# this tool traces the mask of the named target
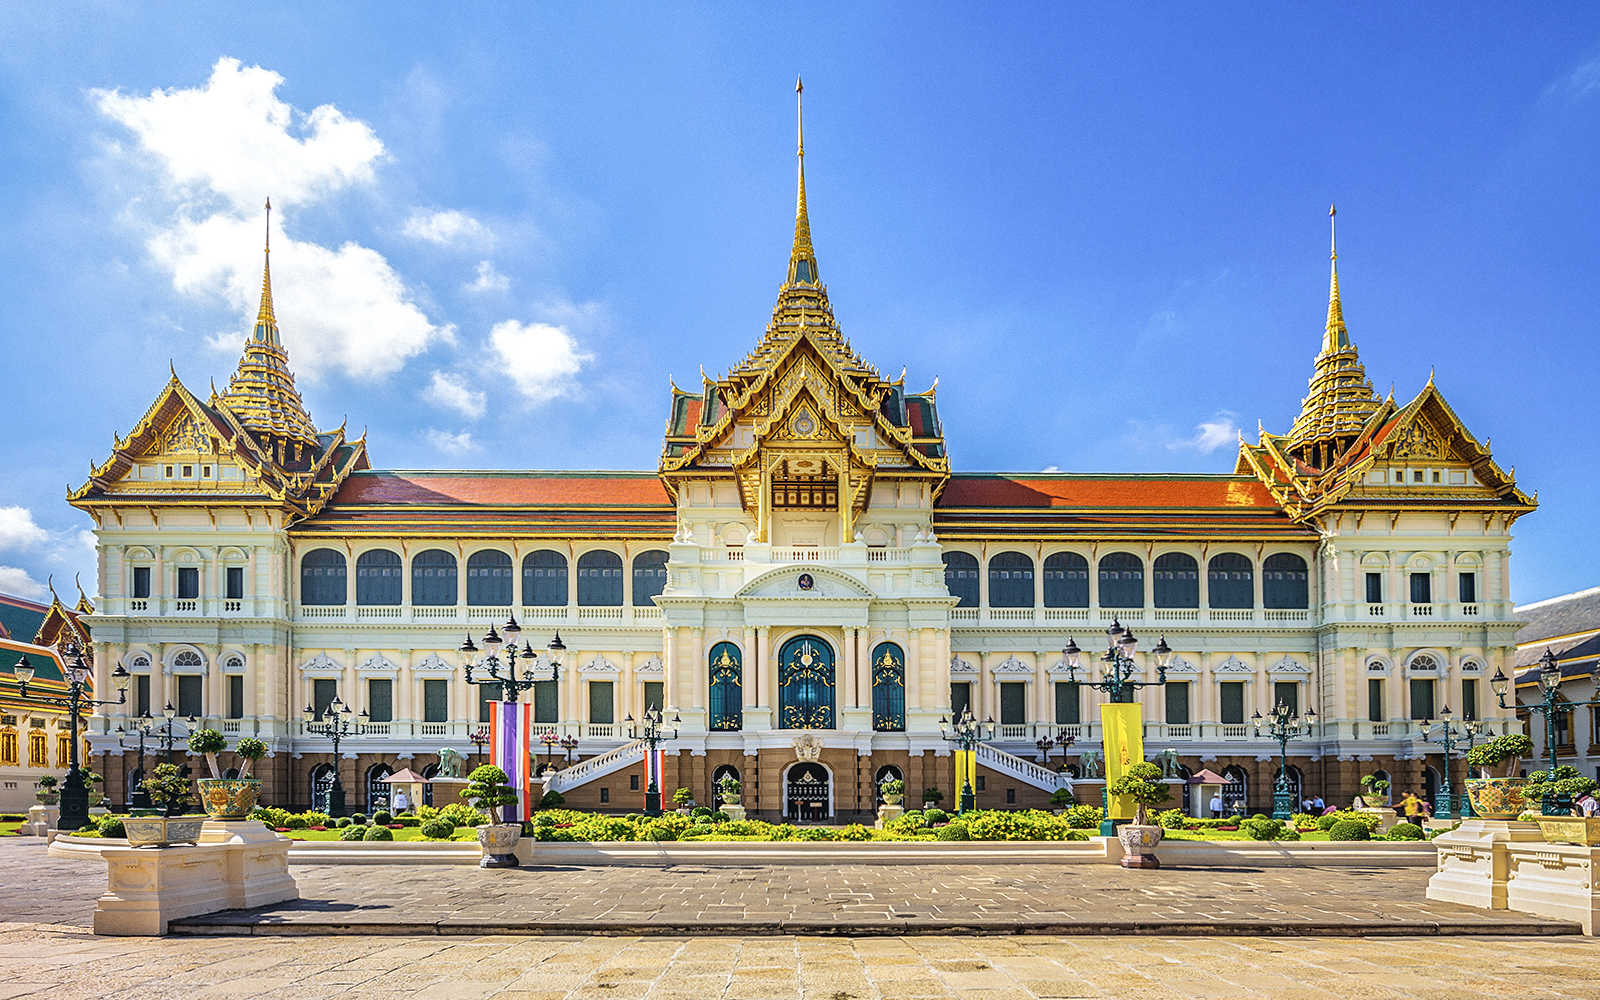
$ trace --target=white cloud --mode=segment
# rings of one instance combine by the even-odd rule
[[[493,242],[493,233],[476,219],[458,210],[427,212],[416,209],[404,224],[403,231],[405,235],[444,246],[463,244],[484,244]]]
[[[1239,432],[1232,413],[1221,411],[1209,421],[1204,421],[1197,425],[1195,434],[1191,439],[1169,442],[1168,447],[1173,450],[1192,449],[1204,454],[1209,454],[1224,446],[1230,445],[1236,442]]]
[[[15,567],[0,565],[0,593],[35,600],[41,599],[49,595],[46,586],[35,580],[26,570]],[[24,637],[31,640],[32,636]]]
[[[1061,471],[1059,467],[1055,465],[1050,465],[1041,470],[1042,473],[1058,473]]]
[[[371,128],[328,104],[304,114],[276,97],[282,76],[226,57],[217,61],[207,82],[199,88],[157,90],[144,97],[103,90],[93,92],[98,110],[136,135],[139,149],[154,168],[165,206],[147,246],[154,261],[170,272],[175,290],[187,296],[223,298],[245,318],[239,331],[217,335],[216,345],[236,350],[259,302],[261,206],[266,195],[278,197],[280,207],[313,204],[353,185],[370,183],[385,149]],[[335,249],[287,237],[279,228],[273,241],[274,297],[281,328],[299,374],[314,379],[334,369],[357,377],[380,377],[393,372],[435,342],[453,340],[453,328],[434,325],[414,302],[411,292],[381,253],[350,241]]]
[[[21,506],[0,507],[0,551],[8,551],[29,549],[46,543],[50,537],[49,533],[35,523],[30,510]]]
[[[496,270],[490,261],[485,260],[480,262],[477,267],[477,276],[476,280],[463,286],[466,291],[474,293],[497,292],[504,292],[509,290],[510,283],[508,278]]]
[[[490,345],[498,358],[498,368],[509,376],[520,392],[537,405],[571,393],[575,387],[575,378],[584,363],[591,360],[591,355],[580,353],[577,343],[565,327],[536,322],[523,324],[515,320],[505,320],[491,328]]]
[[[465,377],[459,374],[433,371],[430,385],[423,392],[425,400],[437,406],[457,410],[469,418],[476,419],[482,417],[486,409],[486,392],[470,389]]]
[[[467,431],[455,433],[430,428],[425,434],[426,439],[438,449],[450,454],[460,454],[478,449],[478,445],[472,439],[471,433]]]

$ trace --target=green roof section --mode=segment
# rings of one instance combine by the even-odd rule
[[[6,633],[10,638],[23,642],[32,642],[44,620],[49,609],[44,605],[13,596],[0,594],[0,625],[4,626]]]

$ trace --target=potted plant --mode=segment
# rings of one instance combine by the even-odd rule
[[[156,846],[196,842],[203,826],[204,816],[182,815],[192,799],[189,779],[182,775],[177,765],[162,763],[155,768],[155,776],[142,782],[142,786],[162,808],[162,814],[151,816],[130,816],[123,821],[128,841],[131,847]]]
[[[1066,809],[1076,804],[1075,796],[1071,790],[1063,787],[1052,793],[1049,801],[1056,815],[1063,815]]]
[[[1153,851],[1162,839],[1163,831],[1159,824],[1150,824],[1147,807],[1167,802],[1171,797],[1160,766],[1147,762],[1141,762],[1133,765],[1121,776],[1111,783],[1107,790],[1112,795],[1129,796],[1135,800],[1136,810],[1133,822],[1117,827],[1118,837],[1124,849],[1121,865],[1128,868],[1159,868],[1160,864]]]
[[[691,790],[685,787],[680,787],[673,792],[672,800],[678,811],[686,813],[693,809],[695,804]]]
[[[521,822],[508,822],[501,809],[518,803],[517,789],[510,785],[506,774],[501,768],[491,765],[482,765],[471,772],[467,786],[462,790],[462,798],[471,805],[485,812],[491,822],[477,827],[478,838],[485,854],[479,863],[481,868],[506,868],[518,866],[519,862],[514,852],[522,830]]]
[[[899,806],[903,801],[905,789],[905,782],[900,779],[891,777],[881,782],[879,787],[882,798],[887,805]]]
[[[1387,794],[1390,787],[1390,782],[1373,774],[1361,776],[1360,783],[1363,789],[1363,794],[1357,797],[1357,807],[1377,808],[1387,803]]]
[[[1531,773],[1521,791],[1527,802],[1540,801],[1540,814],[1536,819],[1548,842],[1590,846],[1600,842],[1600,817],[1589,818],[1572,816],[1572,802],[1576,797],[1593,792],[1600,786],[1595,780],[1583,775],[1573,766],[1559,764],[1553,772],[1539,771]]]
[[[944,796],[942,792],[938,787],[931,786],[924,789],[921,797],[924,804],[925,809],[931,806],[935,806],[943,800]]]
[[[59,793],[56,789],[59,781],[54,776],[44,775],[39,778],[36,783],[39,787],[36,796],[39,803],[46,805],[55,805],[59,803]]]
[[[717,788],[724,805],[737,805],[740,801],[742,790],[742,783],[730,775],[726,775],[718,781]]]
[[[216,729],[199,729],[188,738],[188,746],[191,752],[204,756],[211,777],[198,779],[201,803],[210,817],[217,820],[230,821],[246,819],[255,806],[262,782],[247,777],[248,763],[265,755],[266,747],[261,741],[247,738],[249,744],[259,744],[260,755],[252,759],[246,755],[247,765],[238,778],[225,778],[217,757],[228,745],[225,736]],[[256,753],[256,746],[250,746],[250,753]]]
[[[1477,817],[1492,820],[1513,820],[1527,808],[1523,790],[1529,779],[1516,777],[1521,759],[1533,750],[1532,739],[1520,732],[1502,736],[1475,747],[1467,753],[1468,767],[1479,769],[1480,777],[1466,782],[1468,796]]]

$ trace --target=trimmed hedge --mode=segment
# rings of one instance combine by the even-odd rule
[[[1367,841],[1371,839],[1371,832],[1366,824],[1355,820],[1343,820],[1334,824],[1328,831],[1330,841]]]

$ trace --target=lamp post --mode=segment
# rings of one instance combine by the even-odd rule
[[[968,705],[961,715],[952,721],[942,717],[939,721],[941,737],[948,742],[954,743],[962,753],[971,753],[982,739],[983,729],[987,729],[989,738],[994,739],[996,724],[991,717],[980,724],[972,714]],[[963,814],[975,808],[975,795],[969,775],[964,774],[962,787],[958,797],[958,814]]]
[[[352,736],[365,735],[369,719],[368,711],[363,710],[356,721],[352,709],[335,695],[320,718],[312,706],[308,705],[303,711],[302,719],[306,733],[330,738],[333,745],[333,782],[329,791],[328,814],[332,817],[342,817],[346,815],[345,791],[340,778],[339,747],[342,741]]]
[[[658,816],[662,815],[660,776],[658,772],[657,749],[660,743],[677,738],[681,719],[676,714],[670,723],[671,733],[666,735],[661,711],[656,708],[647,708],[640,722],[636,723],[631,714],[625,718],[629,739],[646,741],[647,786],[645,794],[645,815]]]
[[[1162,636],[1154,648],[1158,671],[1155,682],[1134,678],[1142,672],[1133,657],[1137,650],[1138,640],[1131,629],[1125,629],[1115,618],[1106,632],[1109,649],[1100,659],[1105,665],[1098,680],[1090,679],[1079,682],[1076,675],[1082,652],[1071,637],[1063,651],[1070,683],[1079,683],[1109,695],[1111,703],[1131,703],[1137,689],[1148,686],[1166,686],[1166,671],[1174,654]],[[1101,836],[1116,836],[1115,824],[1110,815],[1108,775],[1102,791],[1104,817],[1099,830]]]
[[[116,701],[96,700],[89,696],[88,684],[93,668],[77,644],[69,640],[60,647],[61,658],[65,668],[68,690],[65,696],[36,695],[32,700],[65,708],[69,716],[70,745],[69,750],[69,768],[60,796],[61,810],[57,826],[62,831],[75,831],[89,824],[89,791],[80,760],[79,719],[82,710],[93,706],[125,704],[131,676],[120,663],[111,676],[119,696]],[[28,699],[28,683],[34,679],[36,669],[24,654],[13,668],[21,698]]]
[[[1444,771],[1442,783],[1435,796],[1434,811],[1436,817],[1445,820],[1455,819],[1454,801],[1450,775],[1450,764],[1453,754],[1464,738],[1469,746],[1482,731],[1481,724],[1474,720],[1462,720],[1455,724],[1450,709],[1446,706],[1440,710],[1438,722],[1440,729],[1439,739],[1435,740],[1429,735],[1433,722],[1425,723],[1422,732],[1422,741],[1442,743],[1444,748]]]
[[[475,746],[475,754],[481,757],[484,749],[491,742],[491,734],[489,728],[485,726],[481,726],[469,733],[468,738],[471,743]]]
[[[137,748],[138,762],[137,771],[141,778],[144,776],[145,740],[154,730],[153,720],[147,712],[136,719],[134,730],[137,734]],[[128,804],[130,809],[149,810],[155,807],[141,781],[135,785]],[[128,731],[120,725],[117,730],[119,737],[119,750],[135,749],[126,746],[123,737]]]
[[[174,726],[178,724],[176,709],[168,702],[163,709],[163,723],[158,726],[151,726],[149,731],[162,744],[168,765],[173,763],[173,753],[176,740],[181,737],[186,738],[197,731],[198,719],[192,715],[183,721],[187,732],[178,735],[174,730]],[[147,713],[145,719],[149,718]]]
[[[1538,684],[1544,699],[1542,704],[1538,703],[1516,706],[1508,706],[1505,699],[1511,688],[1511,681],[1499,668],[1490,682],[1500,708],[1521,707],[1544,716],[1549,764],[1547,769],[1552,781],[1557,763],[1556,736],[1556,720],[1560,714],[1573,712],[1576,708],[1600,705],[1600,699],[1577,703],[1560,701],[1561,670],[1555,655],[1548,646],[1539,663]],[[1547,792],[1541,800],[1540,810],[1543,815],[1567,815],[1571,811],[1570,795]],[[1597,663],[1590,675],[1600,692],[1600,662]]]
[[[1264,720],[1267,728],[1267,735],[1280,743],[1280,768],[1274,783],[1274,802],[1273,819],[1288,821],[1293,818],[1294,804],[1287,768],[1287,745],[1293,739],[1307,737],[1312,734],[1316,716],[1315,709],[1308,706],[1303,725],[1298,715],[1286,704],[1280,701],[1265,721],[1258,711],[1252,715],[1256,738],[1261,738]]]
[[[572,762],[572,755],[579,745],[579,739],[570,735],[563,737],[560,741],[560,746],[565,750],[566,762],[570,765]]]
[[[566,648],[557,632],[547,647],[549,654],[543,657],[531,648],[531,642],[525,641],[521,650],[516,646],[522,630],[513,616],[497,633],[493,625],[482,639],[482,657],[478,655],[480,650],[469,635],[459,649],[465,669],[465,680],[468,684],[501,686],[503,702],[518,702],[520,693],[532,689],[539,681],[559,681],[559,656]],[[541,659],[548,670],[549,677],[534,676]],[[485,669],[489,677],[473,679],[473,669]],[[520,657],[527,665],[521,677],[517,674],[517,661]]]

